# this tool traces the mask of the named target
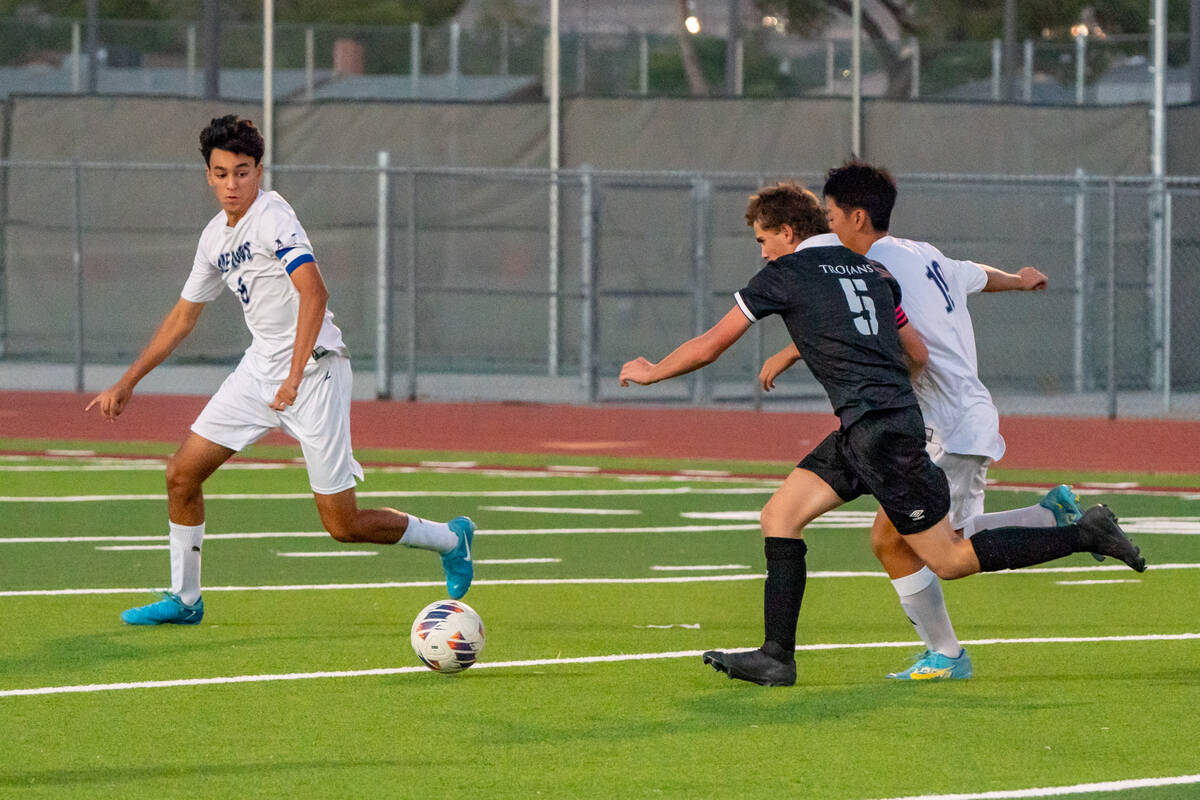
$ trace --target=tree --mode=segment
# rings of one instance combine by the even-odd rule
[[[707,96],[710,92],[710,88],[704,76],[692,39],[692,33],[687,30],[686,21],[691,13],[688,0],[679,0],[678,36],[682,62],[689,88],[689,93],[694,96]]]
[[[911,73],[900,53],[900,42],[888,39],[884,31],[896,30],[906,35],[917,35],[927,44],[963,41],[984,41],[1001,37],[1004,30],[1005,0],[920,0],[912,4],[895,0],[863,0],[863,29],[879,56],[888,81],[887,96],[902,96],[907,93]],[[1069,28],[1080,20],[1085,8],[1094,12],[1095,19],[1107,33],[1146,33],[1150,29],[1146,0],[1019,0],[1014,30],[1017,38],[1070,37]],[[782,17],[787,20],[789,29],[801,34],[814,35],[825,29],[837,15],[849,16],[851,9],[851,0],[756,0],[756,5],[763,13]],[[1190,0],[1168,0],[1168,31],[1187,31]]]

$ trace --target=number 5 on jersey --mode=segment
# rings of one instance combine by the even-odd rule
[[[856,328],[861,335],[876,335],[878,331],[878,324],[875,314],[875,306],[873,300],[869,295],[865,282],[861,279],[840,278],[840,283],[846,297]]]
[[[249,289],[244,283],[241,277],[239,275],[237,282],[237,293],[244,305],[248,305],[250,301]]]

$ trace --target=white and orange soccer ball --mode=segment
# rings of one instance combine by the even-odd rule
[[[424,608],[417,616],[412,625],[410,638],[413,649],[422,662],[432,670],[445,674],[457,673],[472,666],[483,649],[485,641],[484,625],[478,614],[468,605],[458,600],[447,599],[432,603]]]

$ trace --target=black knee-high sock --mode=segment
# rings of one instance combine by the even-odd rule
[[[764,647],[776,652],[770,653],[789,660],[794,657],[796,627],[806,583],[806,559],[807,545],[803,539],[776,537],[765,537],[764,544],[767,566],[767,576],[764,587],[764,616],[765,638]],[[776,647],[768,647],[772,642]]]
[[[1024,567],[1047,562],[1082,550],[1078,524],[1058,527],[1031,528],[1021,527],[1003,527],[977,532],[969,541],[973,546],[983,572]]]

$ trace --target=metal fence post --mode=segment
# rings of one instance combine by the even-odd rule
[[[596,334],[597,306],[595,268],[595,208],[593,192],[593,177],[590,165],[584,164],[580,168],[581,191],[580,210],[580,256],[582,305],[581,310],[580,369],[585,398],[590,404],[597,401],[596,362]]]
[[[305,27],[305,66],[304,70],[305,78],[305,101],[310,102],[314,99],[315,79],[315,53],[314,30],[312,26]]]
[[[375,352],[376,370],[376,399],[391,399],[391,364],[390,349],[392,325],[391,318],[392,299],[391,262],[391,193],[389,168],[390,154],[386,151],[378,151],[377,156],[377,205],[376,330]]]
[[[995,38],[991,40],[991,97],[994,103],[1002,100],[1002,90],[1003,44],[1001,39]]]
[[[1073,384],[1075,393],[1082,393],[1084,386],[1084,365],[1086,293],[1087,219],[1086,197],[1087,187],[1086,174],[1082,168],[1076,168],[1077,185],[1074,201],[1075,218],[1074,223],[1074,313],[1073,340]]]
[[[639,34],[638,45],[639,71],[639,95],[646,96],[649,91],[649,49],[648,38],[646,33]]]
[[[83,261],[83,223],[81,170],[79,162],[75,159],[72,169],[73,180],[72,201],[74,216],[74,233],[73,264],[75,284],[74,365],[74,390],[78,393],[84,392],[84,284]]]
[[[1163,227],[1162,338],[1163,360],[1163,401],[1164,411],[1169,412],[1171,408],[1172,369],[1171,364],[1171,331],[1172,309],[1171,305],[1172,291],[1172,194],[1167,189],[1164,194]]]
[[[193,24],[186,27],[186,94],[191,95],[196,93],[195,80],[196,76],[197,54],[197,33],[196,26]]]
[[[1032,103],[1033,97],[1034,42],[1030,39],[1024,40],[1023,55],[1023,96],[1026,103]]]
[[[407,284],[405,317],[408,379],[408,389],[407,396],[410,401],[417,400],[417,378],[418,374],[417,353],[417,251],[418,228],[417,209],[417,176],[415,170],[409,170],[408,175],[407,222]]]
[[[826,81],[826,88],[825,93],[828,95],[833,95],[835,90],[835,42],[831,39],[826,39],[825,65]]]
[[[71,29],[72,79],[72,93],[79,94],[82,88],[81,74],[82,58],[82,30],[79,22],[73,22]]]
[[[500,57],[499,74],[506,76],[510,73],[510,36],[508,23],[506,20],[501,22],[499,50],[500,48]]]
[[[419,87],[421,67],[421,27],[419,23],[414,22],[410,24],[410,97],[415,98],[419,97]]]
[[[911,67],[910,99],[918,99],[920,96],[921,62],[920,44],[917,36],[910,37]]]
[[[460,93],[460,50],[461,26],[456,22],[450,24],[449,63],[449,73],[453,82],[452,97],[458,98]]]
[[[710,180],[697,176],[692,180],[693,228],[693,329],[696,336],[703,334],[707,328],[710,267],[710,252],[712,185]],[[711,396],[711,389],[704,370],[698,370],[693,373],[691,401],[698,405],[707,402]]]
[[[1076,53],[1076,105],[1083,105],[1085,98],[1086,61],[1087,41],[1087,34],[1080,34],[1075,37]]]
[[[1107,352],[1108,392],[1108,419],[1115,420],[1117,416],[1117,386],[1116,363],[1117,327],[1116,304],[1116,266],[1117,260],[1116,251],[1118,239],[1117,232],[1117,198],[1116,179],[1110,177],[1108,183],[1108,213],[1109,247],[1107,270],[1107,293],[1106,320],[1109,337]]]

